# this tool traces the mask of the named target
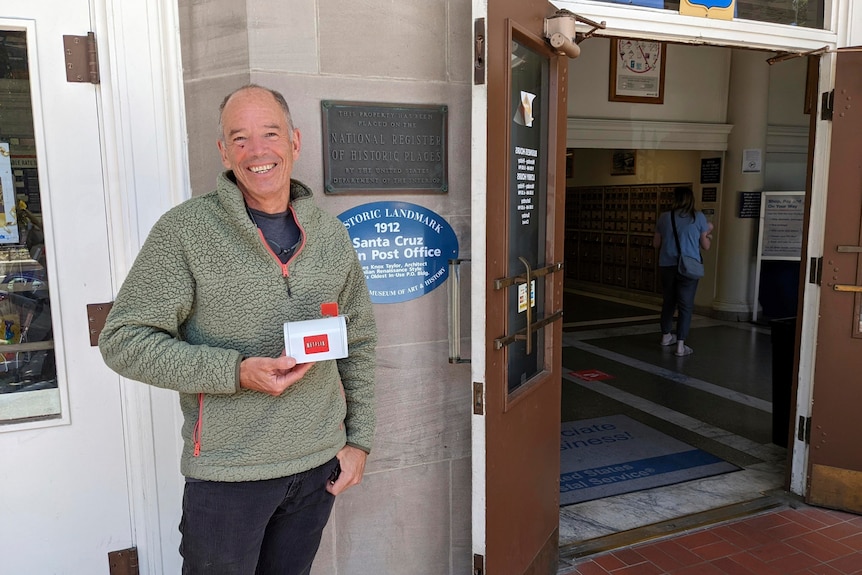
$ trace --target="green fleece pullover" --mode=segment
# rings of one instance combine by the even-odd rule
[[[283,266],[265,244],[246,212],[244,201],[230,171],[219,175],[215,191],[180,204],[163,215],[151,231],[120,290],[98,342],[106,364],[126,378],[177,391],[184,419],[181,470],[186,477],[220,481],[262,480],[290,475],[322,465],[347,443],[370,452],[375,423],[373,403],[376,333],[373,312],[364,274],[342,222],[315,206],[311,191],[298,181],[291,181],[291,208],[302,233],[302,244],[289,262]],[[278,357],[284,350],[283,322],[321,318],[321,303],[338,302],[340,313],[348,316],[348,358],[317,362],[302,379],[277,397],[239,387],[239,364],[244,356]]]

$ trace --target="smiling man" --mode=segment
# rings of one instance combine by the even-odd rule
[[[215,191],[187,201],[164,214],[151,231],[116,298],[98,345],[108,366],[127,378],[177,391],[184,418],[181,469],[186,478],[181,519],[183,574],[308,574],[336,495],[361,481],[375,426],[373,403],[376,328],[364,274],[344,225],[315,205],[310,188],[290,177],[301,148],[300,132],[293,126],[288,105],[279,92],[249,84],[228,95],[221,104],[218,147],[226,171],[219,175]],[[284,354],[283,323],[320,318],[322,304],[337,303],[340,313],[348,316],[348,358],[300,364]]]

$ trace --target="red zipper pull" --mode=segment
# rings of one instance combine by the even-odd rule
[[[321,304],[321,315],[324,317],[334,317],[338,316],[338,302],[329,302]]]

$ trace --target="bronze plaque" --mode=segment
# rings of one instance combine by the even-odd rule
[[[447,107],[442,105],[413,105],[322,101],[324,186],[326,193],[391,192],[413,192],[448,193],[447,168]]]

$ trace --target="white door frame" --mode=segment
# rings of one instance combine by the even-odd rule
[[[191,196],[189,177],[177,0],[91,0],[94,31],[98,42],[101,83],[99,89],[104,175],[107,189],[106,202],[114,292],[118,290],[152,225],[166,210]],[[123,404],[131,512],[141,574],[177,573],[180,569],[178,525],[181,507],[182,478],[179,471],[181,417],[175,393],[124,380],[121,385]]]
[[[481,84],[473,84],[471,100],[471,204],[470,221],[472,253],[470,289],[471,293],[471,382],[485,383],[485,348],[484,333],[486,302],[484,297],[486,285],[487,221],[486,217],[487,195],[487,109],[488,93],[487,84],[484,80]],[[476,519],[485,517],[486,511],[485,482],[485,415],[472,414],[471,419],[471,465],[472,553],[485,557],[486,525],[484,521]],[[480,18],[487,20],[487,0],[472,0],[472,16],[474,21]],[[482,414],[485,411],[483,395]]]

